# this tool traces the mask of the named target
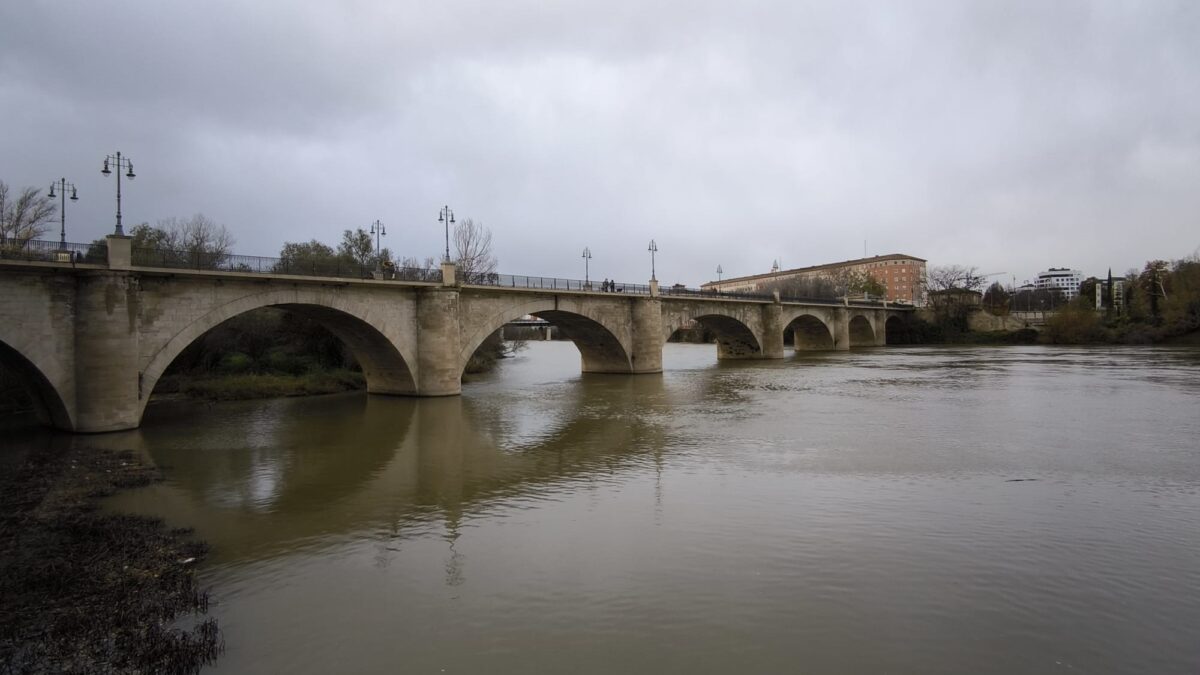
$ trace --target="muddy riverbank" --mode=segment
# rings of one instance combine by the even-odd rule
[[[172,530],[153,518],[102,512],[97,503],[122,488],[146,485],[159,479],[158,472],[143,465],[130,453],[94,449],[76,439],[53,437],[18,459],[10,457],[0,477],[0,673],[193,673],[214,660],[223,647],[216,621],[206,618],[208,594],[199,587],[193,569],[206,552],[206,545],[189,537],[187,530]]]

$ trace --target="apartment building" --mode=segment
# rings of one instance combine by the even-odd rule
[[[702,289],[724,292],[754,292],[762,290],[764,284],[808,277],[835,277],[848,271],[868,274],[887,288],[887,300],[922,305],[925,301],[926,275],[926,260],[905,254],[888,254],[814,266],[784,270],[774,269],[768,273],[709,282],[702,285]]]
[[[1070,300],[1075,298],[1079,293],[1079,287],[1083,280],[1082,272],[1066,268],[1051,268],[1038,274],[1035,283],[1037,290],[1060,291],[1066,299]]]

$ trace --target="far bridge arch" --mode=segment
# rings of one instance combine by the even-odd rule
[[[693,317],[694,321],[713,333],[717,340],[719,359],[738,359],[758,357],[762,352],[761,344],[757,337],[747,325],[733,317],[717,314],[709,314]],[[676,328],[672,335],[680,328]]]
[[[909,328],[904,319],[896,315],[891,315],[884,321],[884,335],[886,344],[904,344],[910,342]]]
[[[571,340],[580,352],[582,373],[626,373],[639,372],[633,353],[629,299],[615,299],[607,301],[585,300],[567,296],[498,298],[463,293],[461,321],[462,331],[457,370],[461,377],[471,357],[486,338],[510,323],[528,315],[544,319],[558,328],[561,335]]]
[[[715,301],[703,302],[689,299],[664,303],[663,322],[663,341],[669,341],[676,331],[687,326],[693,321],[714,334],[717,340],[718,358],[722,360],[739,359],[759,359],[765,357],[764,343],[769,342],[763,334],[763,319],[764,305],[733,303]]]
[[[793,337],[793,346],[796,351],[835,350],[835,341],[834,332],[824,320],[812,314],[801,314],[791,321],[785,329],[785,335],[790,331]]]
[[[868,346],[874,346],[876,343],[875,330],[872,319],[862,314],[856,314],[849,319],[849,343],[851,347]]]

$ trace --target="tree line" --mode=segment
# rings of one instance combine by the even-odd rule
[[[933,317],[928,326],[918,327],[928,341],[954,341],[967,333],[967,315],[977,309],[967,293],[982,292],[979,303],[981,309],[995,315],[1026,311],[1044,311],[1050,313],[1041,336],[1042,341],[1064,344],[1089,343],[1116,343],[1143,344],[1175,339],[1200,331],[1200,251],[1174,261],[1150,260],[1139,270],[1135,268],[1116,276],[1109,272],[1105,279],[1090,277],[1081,282],[1077,296],[1069,300],[1059,289],[1023,289],[1011,291],[997,281],[984,289],[985,278],[972,267],[954,266],[932,268],[928,274],[930,300],[926,310]]]
[[[1090,342],[1139,344],[1166,341],[1195,335],[1200,329],[1200,251],[1187,257],[1173,261],[1158,260],[1148,261],[1141,270],[1131,269],[1122,277],[1113,278],[1111,273],[1105,283],[1094,277],[1082,282],[1079,295],[1047,321],[1045,333],[1047,340],[1054,343],[1081,343]],[[1122,281],[1123,302],[1115,302],[1116,281]],[[1101,309],[1097,309],[1097,293],[1100,297]]]
[[[411,256],[397,258],[388,247],[377,248],[373,234],[362,228],[344,230],[340,241],[334,247],[315,239],[305,242],[285,242],[280,251],[276,271],[283,273],[300,271],[304,273],[349,266],[356,266],[363,270],[386,270],[390,278],[421,281],[440,281],[440,272],[436,258],[428,255],[422,259]],[[471,280],[496,273],[497,259],[493,253],[492,234],[482,223],[465,217],[457,222],[452,234],[456,271],[460,278]]]

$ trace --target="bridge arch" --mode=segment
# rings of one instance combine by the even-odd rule
[[[210,330],[230,319],[250,311],[267,307],[284,309],[315,321],[343,342],[361,366],[369,392],[385,394],[416,394],[416,381],[408,364],[416,362],[410,355],[406,355],[396,330],[379,314],[383,311],[367,303],[347,301],[341,294],[296,288],[270,291],[240,297],[193,318],[161,343],[144,345],[140,381],[139,419],[144,413],[145,407],[156,384],[171,363],[190,345]]]
[[[735,317],[721,314],[708,314],[692,317],[695,321],[715,335],[717,340],[719,359],[734,359],[758,357],[762,352],[761,342],[750,327]]]
[[[759,303],[753,304],[744,304],[713,301],[693,301],[664,302],[662,317],[663,328],[662,339],[668,342],[674,333],[694,321],[716,337],[719,359],[752,359],[763,358],[765,342],[770,342],[763,335],[763,305]]]
[[[30,349],[19,349],[0,340],[0,363],[14,374],[25,386],[34,403],[35,411],[41,421],[48,423],[59,429],[74,430],[72,407],[69,403],[69,383],[63,382],[56,383],[51,379],[56,369],[52,364],[35,362],[40,360]]]
[[[514,303],[505,303],[500,307],[470,307],[463,317],[464,332],[459,355],[458,372],[463,373],[471,357],[487,337],[499,330],[506,324],[527,315],[539,317],[556,326],[562,335],[572,341],[580,352],[583,373],[629,373],[633,371],[628,333],[617,328],[609,307],[598,307],[593,304],[561,302],[556,298],[540,298]]]
[[[785,336],[789,330],[793,335],[793,343],[795,351],[831,350],[835,349],[835,339],[832,331],[825,321],[812,314],[802,314],[791,321],[785,329]]]
[[[870,319],[866,316],[858,313],[849,319],[849,343],[851,347],[862,346],[871,346],[875,345],[875,329]]]
[[[892,315],[887,318],[884,323],[885,344],[903,344],[910,341],[908,334],[907,327],[904,320],[898,316]]]

